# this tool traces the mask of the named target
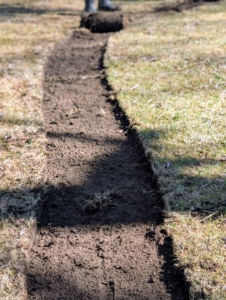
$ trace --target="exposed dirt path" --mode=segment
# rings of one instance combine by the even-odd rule
[[[114,300],[143,299],[188,299],[186,288],[179,270],[175,269],[170,239],[159,232],[158,226],[162,220],[161,211],[162,203],[159,197],[147,162],[135,136],[128,128],[128,124],[116,104],[109,100],[102,67],[103,55],[108,34],[93,34],[83,31],[75,33],[58,44],[49,59],[45,71],[43,110],[46,124],[47,140],[47,184],[43,191],[43,208],[35,241],[28,266],[27,280],[29,299],[68,299],[110,299]]]

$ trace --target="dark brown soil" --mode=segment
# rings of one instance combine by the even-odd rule
[[[43,109],[46,124],[47,144],[47,182],[42,194],[42,211],[36,236],[27,267],[27,283],[29,299],[46,300],[102,299],[135,300],[148,299],[159,300],[176,299],[180,300],[188,299],[188,293],[181,271],[175,267],[171,241],[165,232],[160,232],[159,227],[162,221],[161,210],[163,206],[154,178],[136,136],[129,128],[129,124],[115,101],[109,99],[110,90],[107,85],[102,64],[104,50],[108,38],[107,34],[94,34],[84,31],[78,31],[58,44],[49,59],[45,69]]]
[[[118,12],[97,12],[93,13],[83,13],[81,20],[80,26],[88,29],[92,32],[95,33],[100,33],[115,32],[119,31],[123,29],[127,26],[129,21],[127,16],[125,14]]]

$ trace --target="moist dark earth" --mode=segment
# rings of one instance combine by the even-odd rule
[[[77,30],[70,36],[59,42],[49,58],[45,67],[43,89],[44,89],[43,110],[46,127],[47,145],[46,185],[43,189],[40,214],[34,243],[27,266],[27,279],[28,299],[46,300],[99,299],[126,300],[130,299],[143,300],[188,299],[187,287],[181,270],[176,268],[170,239],[165,232],[158,229],[162,222],[162,212],[163,205],[155,180],[138,139],[117,104],[116,100],[112,100],[111,91],[107,84],[103,64],[103,56],[109,34],[93,34],[85,30]]]

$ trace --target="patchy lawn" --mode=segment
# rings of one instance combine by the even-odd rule
[[[137,2],[122,2],[122,10],[132,12],[133,26],[111,37],[106,55],[109,82],[117,92],[120,104],[126,112],[132,124],[136,128],[157,176],[166,205],[166,228],[172,234],[179,265],[184,267],[187,278],[191,283],[191,298],[226,299],[226,251],[225,180],[226,147],[225,130],[226,126],[225,87],[226,67],[225,62],[226,42],[225,38],[226,26],[226,7],[224,2],[204,6],[178,14],[174,12],[153,14],[153,8],[159,5],[159,1]],[[18,0],[0,1],[0,125],[0,179],[0,263],[0,299],[25,299],[26,295],[24,260],[28,254],[31,242],[30,229],[35,227],[34,209],[40,195],[33,190],[42,185],[45,179],[45,139],[41,109],[43,65],[57,40],[70,33],[71,28],[78,26],[80,16],[84,3],[73,0],[38,1]]]
[[[56,41],[70,33],[72,27],[79,26],[79,15],[83,7],[83,3],[68,0],[64,1],[32,1],[20,0],[0,1],[0,99],[0,150],[0,238],[0,299],[26,299],[26,288],[24,268],[24,260],[28,254],[31,241],[30,230],[35,226],[34,209],[40,195],[32,190],[38,187],[45,181],[45,137],[43,125],[43,117],[41,111],[43,66]]]
[[[226,58],[226,6],[224,1],[220,3],[209,4],[179,13],[173,12],[153,14],[153,5],[149,7],[150,13],[134,19],[131,27],[111,37],[108,46],[105,63],[107,69],[109,83],[117,93],[117,97],[121,106],[126,113],[131,123],[136,129],[145,148],[146,154],[150,160],[166,204],[166,219],[165,226],[172,235],[179,266],[183,266],[187,278],[191,285],[191,299],[226,299],[226,197],[226,175],[225,171],[226,157]],[[137,13],[143,8],[141,4],[131,3],[130,9]],[[148,12],[147,1],[145,7]]]

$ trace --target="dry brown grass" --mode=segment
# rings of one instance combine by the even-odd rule
[[[224,85],[225,80],[224,67],[225,44],[221,37],[225,35],[225,6],[214,6],[210,9],[202,8],[201,12],[193,11],[178,15],[170,15],[165,18],[150,15],[150,21],[139,18],[134,27],[115,36],[109,44],[109,56],[111,60],[109,72],[110,81],[119,92],[119,100],[139,132],[148,153],[152,155],[154,168],[160,179],[166,202],[171,210],[181,211],[191,208],[187,214],[178,213],[165,225],[174,237],[175,250],[179,259],[179,264],[185,267],[187,277],[192,283],[191,296],[203,292],[211,299],[225,299],[226,284],[225,275],[225,217],[221,216],[201,223],[199,218],[192,217],[193,209],[204,207],[200,194],[213,202],[217,206],[208,207],[208,211],[222,210],[224,175],[224,133],[225,126]],[[78,25],[80,12],[84,4],[75,0],[40,1],[36,0],[0,0],[0,122],[1,126],[0,131],[0,209],[1,213],[0,230],[0,299],[19,300],[26,298],[24,267],[24,260],[28,254],[30,243],[30,232],[35,223],[34,210],[39,195],[32,192],[33,188],[40,186],[44,182],[45,159],[45,140],[41,110],[43,65],[55,42],[70,32],[70,28]],[[160,3],[156,1],[148,2],[121,2],[123,11],[150,11]],[[174,163],[176,158],[191,155],[192,159],[184,166],[185,161],[177,159],[178,164]],[[183,129],[183,118],[188,122],[189,134],[176,130]],[[189,177],[190,190],[184,190],[183,176]],[[101,195],[97,195],[96,202],[107,203]],[[211,135],[204,125],[211,128]],[[201,174],[201,180],[197,180],[197,174]],[[186,194],[186,202],[182,196]],[[195,188],[191,187],[195,181]]]
[[[105,192],[101,193],[97,193],[93,195],[90,195],[89,199],[86,201],[83,207],[83,211],[89,213],[93,213],[98,211],[102,212],[111,207],[115,207],[116,205],[116,203],[114,201],[115,197],[117,197],[117,193],[112,190],[108,190]]]
[[[224,40],[226,9],[225,2],[204,6],[181,13],[155,14],[150,14],[142,19],[135,20],[132,27],[111,37],[109,43],[105,61],[108,69],[108,78],[110,83],[117,92],[119,102],[137,131],[144,146],[159,182],[169,216],[174,215],[165,226],[172,235],[175,245],[175,252],[179,260],[178,264],[184,267],[187,278],[191,283],[191,299],[226,299],[226,274],[225,211],[226,178],[225,173],[226,144],[225,135],[226,121],[225,88],[226,76],[225,61],[226,49]],[[217,213],[202,222],[199,221],[213,213]],[[140,3],[136,10],[143,9]]]
[[[4,1],[0,0],[0,121],[0,202],[0,299],[20,300],[26,298],[26,293],[24,267],[24,260],[28,254],[30,243],[30,230],[35,223],[34,211],[39,195],[31,190],[41,185],[45,179],[45,138],[43,126],[43,117],[41,112],[42,94],[43,66],[56,41],[70,33],[72,27],[79,26],[79,14],[83,7],[83,3],[69,0],[61,1],[32,1],[20,0]]]

